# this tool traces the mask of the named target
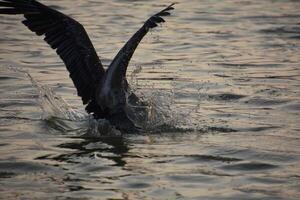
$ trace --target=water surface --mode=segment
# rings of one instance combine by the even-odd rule
[[[300,2],[291,0],[243,1],[193,0],[187,1],[179,0],[171,17],[166,18],[167,23],[148,34],[137,50],[129,66],[128,79],[140,95],[167,114],[152,123],[165,120],[171,126],[154,133],[149,132],[143,135],[110,135],[88,139],[80,137],[91,128],[84,115],[72,120],[72,109],[84,109],[63,64],[56,54],[39,38],[26,29],[20,22],[21,17],[0,16],[0,161],[0,199],[148,199],[275,199],[294,200],[300,197],[300,122],[299,118],[300,104],[300,39]],[[41,1],[69,14],[84,25],[104,65],[108,65],[118,50],[149,16],[170,3],[164,0],[157,2],[139,1],[63,0]]]

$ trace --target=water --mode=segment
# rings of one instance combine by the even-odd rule
[[[300,87],[299,52],[300,48],[299,1],[288,0],[242,1],[192,0],[188,1],[178,0],[175,11],[171,17],[166,18],[167,23],[147,35],[135,54],[129,67],[128,78],[138,93],[157,106],[168,117],[161,117],[171,126],[141,135],[127,135],[109,134],[93,138],[81,137],[95,128],[95,123],[82,112],[83,107],[61,61],[43,41],[20,24],[20,17],[0,16],[0,88],[1,92],[0,107],[0,199],[167,199],[300,199],[300,138],[299,133]],[[118,50],[150,14],[155,13],[171,2],[163,0],[158,2],[138,1],[114,1],[46,0],[42,1],[74,17],[85,26],[104,65],[108,65]]]

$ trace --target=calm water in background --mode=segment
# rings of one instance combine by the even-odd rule
[[[150,101],[158,103],[157,107],[168,113],[169,118],[161,118],[174,126],[188,128],[192,131],[164,129],[155,134],[101,137],[97,139],[85,139],[77,136],[86,133],[87,125],[69,120],[57,122],[53,117],[60,117],[55,108],[45,109],[44,101],[45,93],[54,98],[50,102],[62,102],[59,95],[73,108],[83,108],[65,68],[56,54],[39,38],[26,29],[20,22],[21,17],[0,16],[0,132],[0,199],[215,199],[300,199],[300,122],[299,118],[300,102],[300,1],[290,0],[219,1],[215,0],[179,0],[171,17],[166,18],[167,23],[147,35],[135,54],[129,68],[128,78],[138,93]],[[151,3],[147,1],[53,0],[43,2],[71,15],[85,26],[103,63],[107,66],[118,50],[149,16],[170,3],[169,1],[158,1]],[[34,85],[27,74],[21,72],[26,70],[39,86]],[[48,93],[46,88],[52,88],[57,96]]]

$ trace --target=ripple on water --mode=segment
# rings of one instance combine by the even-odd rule
[[[292,111],[299,114],[300,108],[300,103],[296,102],[291,102],[286,105],[282,105],[281,108],[282,110],[291,111]]]
[[[31,173],[35,173],[39,172],[40,173],[44,172],[49,173],[56,173],[60,171],[56,168],[42,164],[41,164],[34,162],[29,162],[5,161],[0,161],[0,172],[3,173],[23,174]]]
[[[281,37],[283,37],[293,39],[299,39],[300,37],[300,30],[299,26],[282,26],[278,27],[274,27],[267,29],[262,29],[261,32],[265,34],[275,34]]]
[[[194,161],[199,162],[216,162],[216,161],[229,163],[231,162],[235,162],[243,160],[241,159],[240,159],[232,157],[219,156],[211,155],[186,155],[183,157],[193,159]],[[186,163],[192,162],[190,160],[186,160]]]
[[[289,102],[291,100],[283,99],[273,99],[269,98],[269,99],[259,96],[255,96],[257,97],[252,97],[246,100],[244,100],[244,103],[258,106],[260,107],[265,106],[271,106],[285,104]]]
[[[221,169],[233,171],[250,171],[257,172],[257,173],[262,170],[269,170],[277,168],[278,166],[271,164],[266,163],[252,162],[247,162],[243,163],[227,164],[222,166]]]
[[[224,93],[220,94],[208,95],[209,97],[210,98],[214,100],[225,101],[231,101],[238,100],[247,96],[243,95],[242,95],[230,93]]]

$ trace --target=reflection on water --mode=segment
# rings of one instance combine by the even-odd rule
[[[19,17],[0,16],[0,134],[0,199],[214,199],[298,199],[300,195],[300,162],[299,113],[300,107],[299,94],[300,34],[299,19],[300,1],[235,1],[197,0],[185,1],[179,0],[174,13],[161,28],[152,31],[143,41],[130,64],[128,77],[137,93],[148,101],[153,103],[154,111],[161,111],[151,123],[160,129],[140,135],[107,134],[92,138],[88,134],[93,130],[93,120],[82,112],[83,108],[64,66],[55,54],[42,40],[23,27]],[[159,10],[171,2],[122,1],[114,0],[109,2],[99,1],[43,0],[47,3],[79,20],[86,28],[104,64],[108,64],[121,46],[151,13]]]

